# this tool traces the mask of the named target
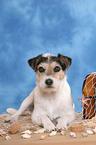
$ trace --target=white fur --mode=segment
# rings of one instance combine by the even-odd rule
[[[59,117],[57,126],[56,127],[60,129],[61,128],[66,128],[67,130],[67,124],[68,124],[74,120],[75,116],[74,110],[72,105],[72,101],[70,87],[67,82],[65,77],[61,82],[60,86],[57,91],[49,93],[45,93],[40,90],[37,85],[35,92],[34,99],[35,108],[32,114],[32,119],[33,123],[35,123],[41,125],[41,124],[43,125],[45,129],[50,129],[48,130],[55,128],[55,127],[50,120],[51,120],[55,119]],[[47,121],[44,121],[45,120]]]

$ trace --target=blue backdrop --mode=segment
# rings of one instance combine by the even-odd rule
[[[67,78],[72,90],[73,100],[75,104],[75,111],[79,112],[83,109],[81,107],[81,103],[76,98],[81,97],[82,89],[82,84],[84,79],[87,74],[96,71],[96,0],[0,0],[0,113],[5,113],[7,107],[12,107],[18,109],[21,103],[29,94],[35,86],[35,74],[33,70],[27,65],[27,60],[38,55],[42,53],[51,53],[55,55],[59,53],[71,57],[73,61],[72,65],[67,73]]]

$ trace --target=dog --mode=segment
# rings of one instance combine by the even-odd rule
[[[72,59],[66,56],[59,54],[56,56],[50,54],[46,54],[43,56],[44,55],[39,55],[29,60],[28,61],[29,66],[36,72],[37,85],[33,91],[30,94],[23,102],[20,107],[18,111],[16,111],[13,115],[6,119],[7,121],[10,120],[18,120],[18,118],[33,102],[34,106],[34,107],[31,118],[32,119],[32,123],[44,127],[45,130],[63,129],[68,129],[68,124],[70,124],[75,119],[75,115],[74,106],[71,93],[71,90],[66,78],[66,69],[68,70],[71,65],[72,61]],[[56,120],[56,124],[55,124],[51,121]]]

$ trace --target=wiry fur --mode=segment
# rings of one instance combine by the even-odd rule
[[[41,56],[29,60],[29,65],[36,71],[37,85],[36,87],[31,93],[23,102],[21,105],[20,109],[16,112],[11,117],[6,119],[7,120],[17,120],[20,115],[33,103],[34,105],[34,107],[31,118],[33,123],[41,126],[42,125],[45,129],[46,130],[51,130],[55,128],[62,129],[60,128],[64,128],[67,129],[67,125],[74,120],[75,116],[75,115],[72,98],[70,87],[66,79],[65,69],[67,68],[68,69],[71,64],[71,62],[70,58],[64,56],[64,57],[61,55],[57,57],[47,54],[48,55],[43,56],[39,55]],[[49,79],[53,80],[52,81],[52,85],[48,85],[44,82]],[[57,65],[60,69],[60,71],[58,72],[54,72],[54,69]],[[39,68],[42,67],[45,69],[44,73],[39,72]],[[56,127],[53,123],[52,120],[54,120],[54,118],[57,122]],[[65,65],[67,67],[64,69]],[[59,62],[60,60],[60,64]]]

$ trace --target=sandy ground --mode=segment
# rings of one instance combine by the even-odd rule
[[[82,133],[86,132],[86,130],[93,130],[96,126],[96,117],[93,118],[89,120],[82,120],[82,116],[81,113],[76,113],[76,118],[74,122],[75,123],[83,123],[84,127],[84,131],[82,132],[75,132],[76,134],[76,138],[72,138],[70,135],[70,126],[69,128],[66,132],[66,135],[61,135],[59,131],[55,136],[49,137],[49,133],[35,134],[33,132],[37,130],[41,128],[38,126],[34,126],[31,121],[30,115],[20,116],[19,119],[20,127],[16,134],[11,134],[8,132],[12,125],[12,123],[4,123],[5,118],[9,115],[7,114],[1,114],[0,117],[0,130],[2,130],[6,132],[6,134],[10,136],[11,138],[10,140],[6,140],[6,135],[0,136],[0,145],[32,145],[40,145],[38,144],[45,145],[84,145],[96,145],[96,134],[90,135],[87,136],[89,137],[84,137],[83,138]],[[21,136],[21,132],[27,130],[33,131],[32,132],[31,138],[27,139],[22,138]],[[46,135],[46,138],[44,140],[40,140],[41,135]]]
[[[3,140],[5,139],[1,137],[0,140],[0,145],[14,145],[12,144],[17,145],[37,145],[39,144],[50,145],[48,144],[53,145],[73,145],[77,144],[80,145],[78,144],[83,145],[83,144],[86,145],[96,145],[96,135],[90,135],[87,137],[82,137],[80,133],[77,133],[77,137],[73,139],[73,138],[70,137],[68,133],[67,134],[66,136],[62,136],[58,133],[57,135],[52,137],[48,137],[45,139],[44,140],[40,140],[40,138],[41,134],[33,134],[31,138],[29,139],[25,139],[21,138],[20,134],[18,132],[17,134],[11,135],[9,136],[13,139],[6,141],[8,140]]]

